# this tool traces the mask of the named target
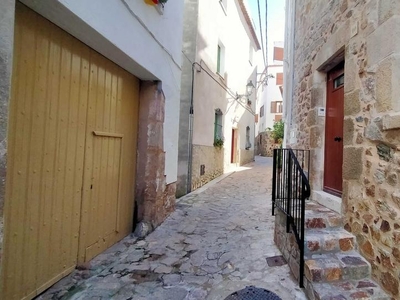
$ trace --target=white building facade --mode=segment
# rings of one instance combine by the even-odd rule
[[[258,115],[257,132],[260,133],[272,128],[275,122],[282,120],[283,102],[283,96],[282,92],[283,90],[282,86],[283,82],[283,65],[276,64],[267,66],[266,75],[262,74],[262,78],[267,75],[268,79],[262,83],[260,100],[258,102],[258,109],[257,111]]]
[[[245,2],[241,0],[223,0],[219,1],[185,1],[185,10],[181,104],[179,149],[178,184],[178,196],[182,195],[201,186],[226,171],[231,167],[247,163],[254,159],[254,143],[253,139],[255,127],[255,92],[246,95],[246,85],[255,86],[257,69],[253,59],[256,52],[260,47]]]

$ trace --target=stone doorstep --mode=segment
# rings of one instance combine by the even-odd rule
[[[312,193],[311,198],[317,203],[327,208],[340,214],[341,213],[342,205],[342,198],[333,195],[325,192],[323,191],[317,191],[313,190]]]
[[[305,236],[305,255],[315,254],[320,253],[325,253],[336,252],[340,251],[345,252],[355,250],[357,244],[354,235],[341,228],[336,229],[311,229],[306,231]]]
[[[315,202],[311,201],[307,201],[306,205],[305,218],[305,225],[306,229],[316,229],[337,228],[343,228],[343,217],[339,214]]]
[[[312,282],[332,282],[344,280],[358,280],[366,278],[371,275],[371,266],[357,251],[350,251],[348,252],[321,254],[313,254],[306,258],[305,259],[305,275],[306,279]]]
[[[369,279],[361,279],[363,280],[347,281],[341,281],[330,283],[311,283],[314,292],[314,296],[316,300],[329,300],[333,299],[342,300],[368,299],[373,300],[390,300],[391,298],[385,294],[378,284],[373,281]]]

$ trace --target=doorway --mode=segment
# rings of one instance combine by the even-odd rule
[[[342,175],[343,153],[343,131],[344,109],[344,64],[343,62],[329,72],[327,76],[327,90],[326,113],[325,136],[325,150],[324,173],[324,183],[323,190],[331,194],[341,197],[342,193]]]
[[[232,136],[231,153],[231,163],[237,163],[237,154],[236,156],[237,150],[237,129],[232,129]]]
[[[31,299],[68,274],[80,263],[86,262],[131,232],[134,207],[133,201],[136,161],[140,80],[127,72],[18,1],[16,7],[14,59],[8,138],[8,164],[6,189],[3,262],[0,286],[0,299]]]

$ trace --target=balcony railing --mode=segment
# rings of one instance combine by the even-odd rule
[[[300,265],[299,283],[300,287],[304,287],[303,279],[304,275],[304,248],[305,208],[305,200],[309,198],[310,194],[309,175],[309,169],[310,157],[309,150],[283,149],[274,149],[273,164],[272,206],[272,214],[274,215],[276,209],[281,210],[286,216],[286,230],[288,234],[291,230],[295,237],[299,247],[300,257],[299,267]]]

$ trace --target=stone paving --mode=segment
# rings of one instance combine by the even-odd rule
[[[143,240],[139,240],[132,236],[126,238],[87,264],[79,267],[76,271],[56,284],[36,299],[58,299],[175,300],[195,300],[199,299],[222,300],[234,292],[250,285],[270,290],[280,296],[282,300],[307,299],[291,275],[287,264],[273,267],[268,266],[266,259],[281,254],[273,242],[274,218],[271,214],[271,184],[272,158],[256,157],[256,161],[241,168],[217,183],[181,198],[177,205],[176,210],[165,222]]]

